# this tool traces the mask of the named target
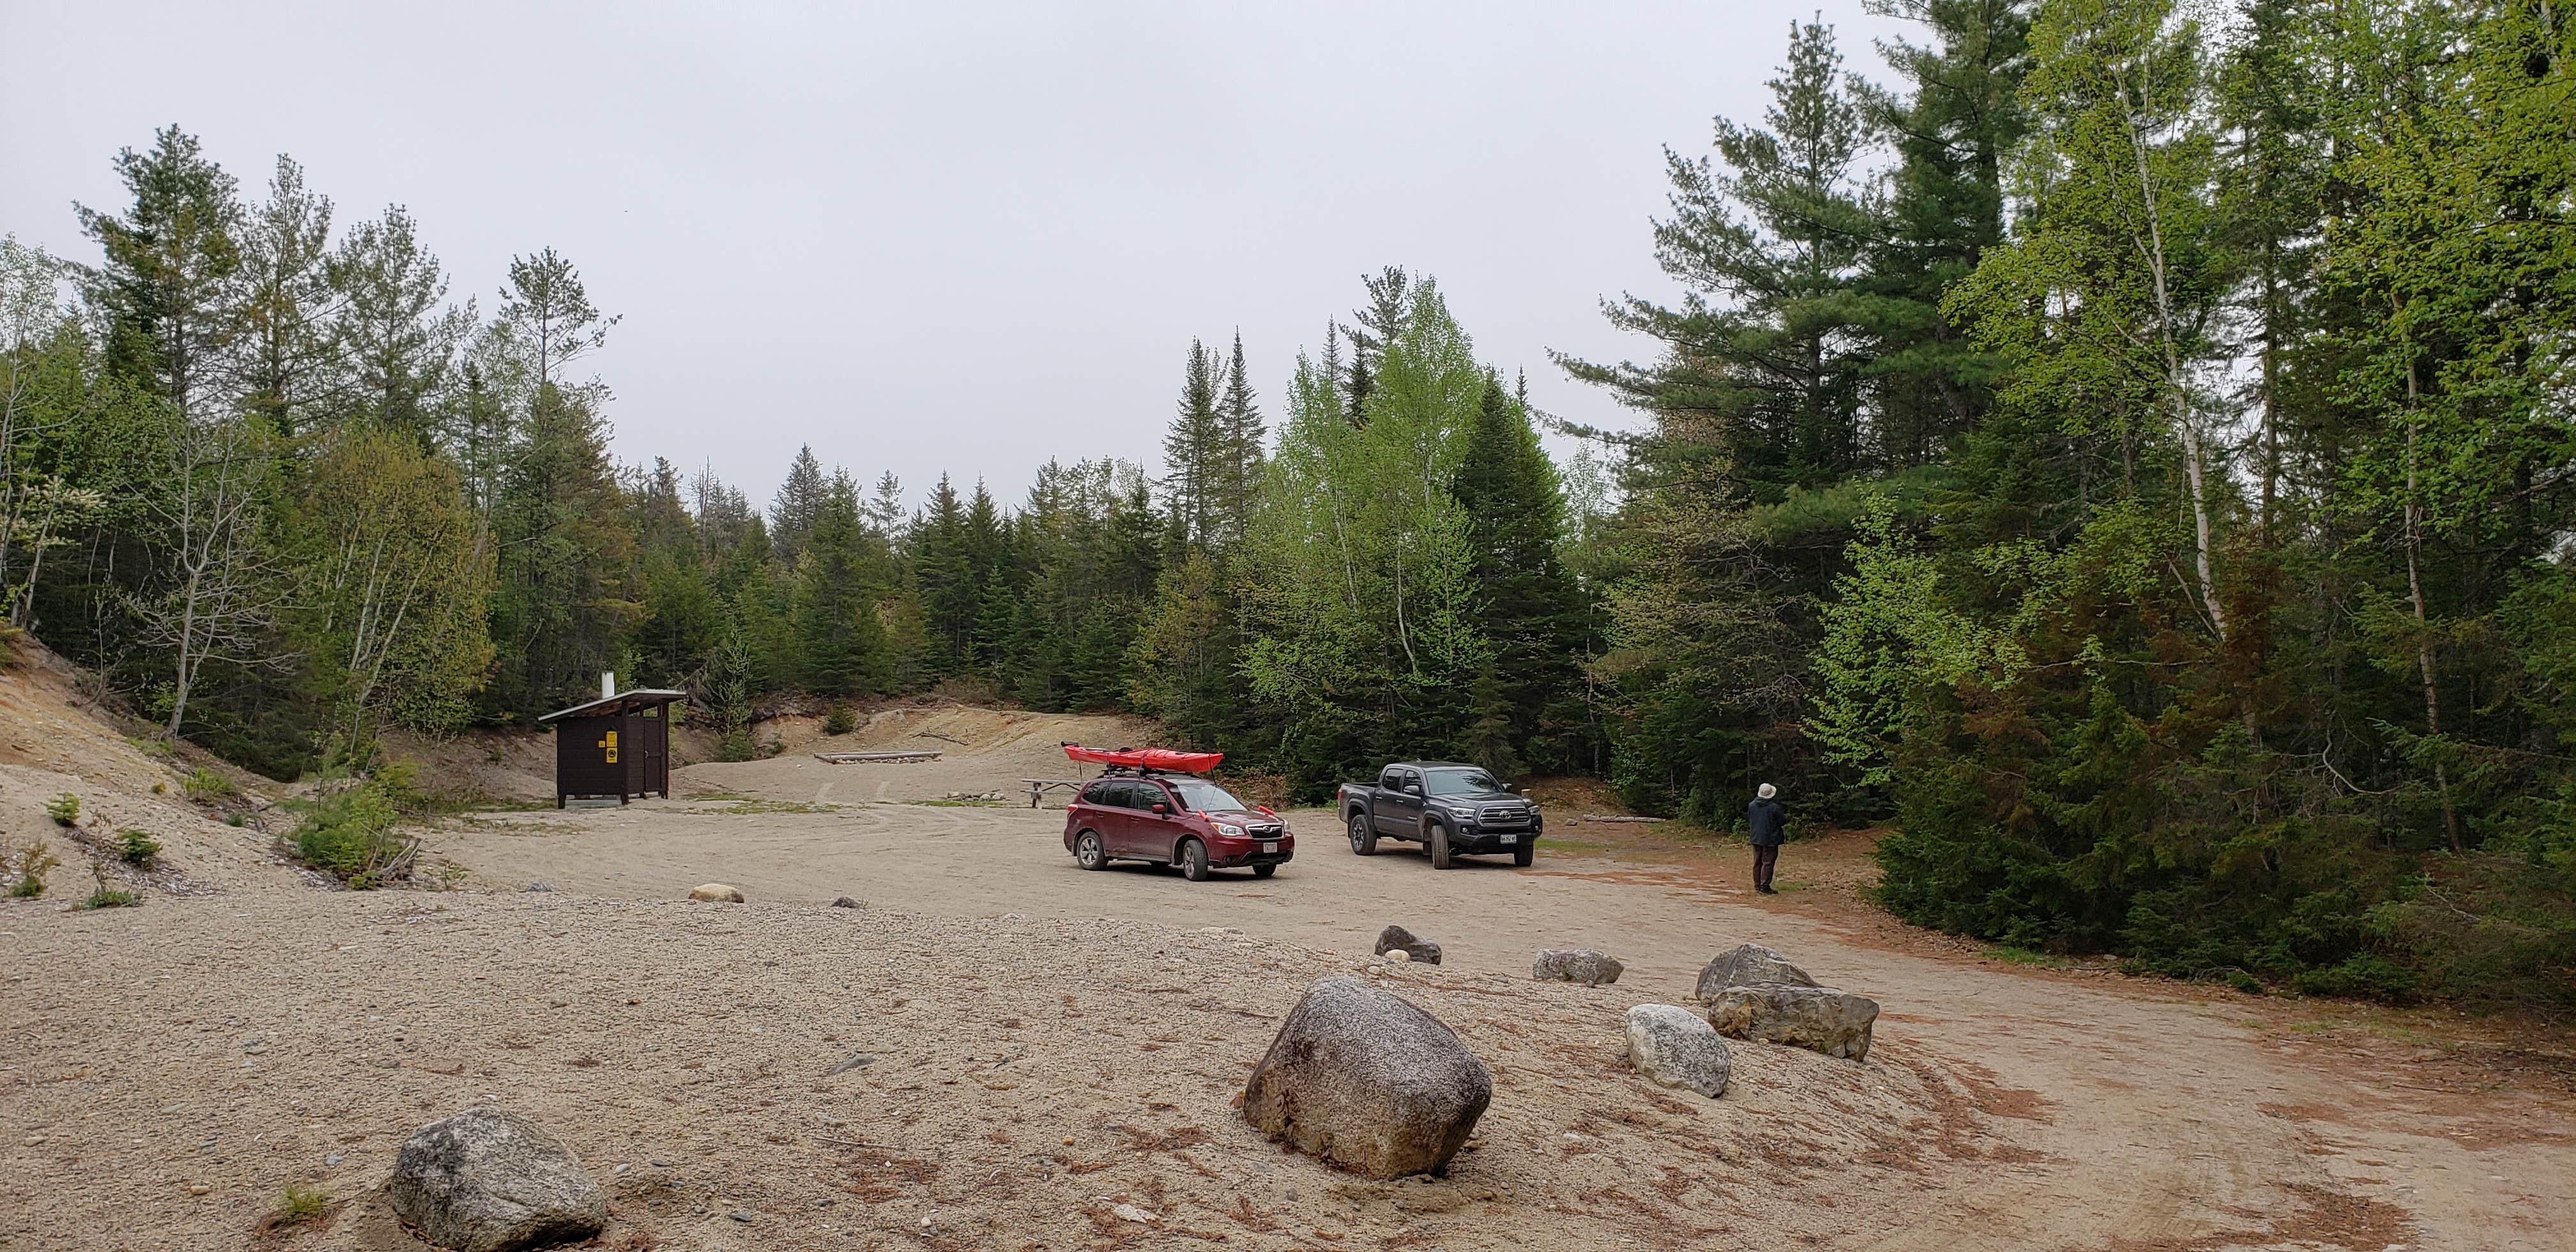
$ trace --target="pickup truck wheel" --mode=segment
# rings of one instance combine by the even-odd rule
[[[1279,867],[1275,864],[1261,864],[1253,867],[1253,873],[1256,878],[1265,879],[1271,878]]]
[[[1109,862],[1100,838],[1096,832],[1085,830],[1076,835],[1074,855],[1078,865],[1085,870],[1104,870]]]
[[[1449,832],[1445,825],[1438,823],[1430,823],[1426,839],[1431,864],[1434,869],[1443,870],[1451,868],[1452,860]]]
[[[1188,882],[1206,882],[1211,874],[1208,852],[1204,844],[1196,839],[1184,839],[1176,851],[1176,860]]]
[[[1535,853],[1535,837],[1528,837],[1514,847],[1513,858],[1516,867],[1528,867],[1533,864]]]
[[[1372,856],[1376,854],[1378,837],[1374,829],[1372,819],[1363,811],[1351,815],[1348,826],[1348,835],[1351,847],[1355,855]]]

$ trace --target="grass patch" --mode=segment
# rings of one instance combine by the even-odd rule
[[[174,750],[168,741],[157,737],[143,736],[129,736],[124,740],[140,754],[153,758],[166,760],[174,756]]]
[[[210,803],[239,798],[243,792],[230,778],[210,769],[201,767],[190,772],[182,782],[183,791],[189,800],[201,803]]]
[[[828,813],[838,811],[839,806],[830,804],[752,799],[708,811],[719,814],[746,815],[780,813]]]
[[[74,826],[77,822],[81,806],[79,798],[72,793],[60,793],[45,803],[45,811],[54,823],[65,828]]]
[[[298,1183],[288,1183],[282,1188],[278,1204],[258,1223],[261,1234],[275,1233],[315,1223],[330,1214],[334,1206],[330,1195],[321,1189]]]
[[[2000,945],[1984,949],[1981,955],[1987,959],[2010,965],[2039,968],[2064,969],[2073,967],[2074,962],[2065,956],[2011,945]]]

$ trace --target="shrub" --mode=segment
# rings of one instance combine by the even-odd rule
[[[849,733],[856,727],[855,714],[847,704],[835,703],[829,707],[823,720],[822,727],[826,734],[836,736]]]
[[[192,771],[183,782],[183,789],[189,800],[206,803],[241,797],[241,790],[232,780],[208,768],[201,767]]]
[[[103,866],[94,864],[92,868],[97,884],[95,890],[80,903],[79,908],[93,910],[97,909],[138,906],[141,902],[141,896],[134,891],[113,887],[109,883]]]
[[[81,807],[79,797],[70,793],[62,793],[45,803],[45,811],[58,826],[71,827],[76,824]]]
[[[60,863],[51,855],[49,845],[40,839],[18,851],[13,860],[0,848],[0,867],[5,867],[15,879],[7,893],[12,898],[33,898],[41,895],[45,889],[44,874]]]
[[[147,832],[137,828],[125,828],[116,832],[114,849],[119,858],[140,868],[151,868],[163,846]]]
[[[305,804],[303,821],[291,837],[295,854],[308,865],[338,877],[354,889],[368,889],[408,874],[417,854],[417,841],[395,831],[399,811],[384,789],[372,781],[344,787]]]

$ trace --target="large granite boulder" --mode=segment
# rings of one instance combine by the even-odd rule
[[[1718,992],[1728,987],[1772,983],[1806,986],[1819,986],[1815,980],[1776,951],[1760,945],[1747,943],[1717,957],[1703,967],[1696,985],[1695,998],[1704,1002],[1714,999]]]
[[[1736,1038],[1808,1048],[1832,1057],[1864,1060],[1870,1047],[1872,1026],[1880,1008],[1874,1000],[1833,989],[1777,983],[1722,988],[1706,1005],[1707,1020],[1719,1033]]]
[[[533,1120],[497,1108],[477,1107],[421,1128],[403,1146],[385,1190],[394,1212],[435,1246],[463,1252],[504,1252],[590,1238],[601,1232],[607,1217],[603,1191],[565,1144]]]
[[[1708,1023],[1681,1006],[1650,1004],[1633,1007],[1624,1018],[1631,1064],[1640,1073],[1662,1086],[1690,1089],[1710,1098],[1721,1096],[1729,1082],[1731,1059],[1724,1041]]]
[[[1379,1178],[1442,1172],[1467,1139],[1492,1098],[1491,1074],[1449,1028],[1415,1005],[1355,977],[1337,976],[1315,983],[1286,1019],[1246,1086],[1243,1108],[1247,1121],[1276,1140],[1359,1173]]]
[[[1625,968],[1621,962],[1601,952],[1587,949],[1556,950],[1543,948],[1535,954],[1532,977],[1541,981],[1572,981],[1595,987],[1615,983]]]
[[[1408,961],[1437,965],[1441,963],[1442,949],[1439,943],[1420,938],[1401,925],[1389,925],[1381,932],[1374,949],[1375,956],[1388,956],[1391,952],[1402,951]]]

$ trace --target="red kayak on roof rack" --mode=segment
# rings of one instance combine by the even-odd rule
[[[1194,773],[1213,769],[1223,758],[1222,752],[1187,752],[1157,748],[1105,750],[1085,747],[1071,743],[1061,743],[1069,760],[1109,766]]]

